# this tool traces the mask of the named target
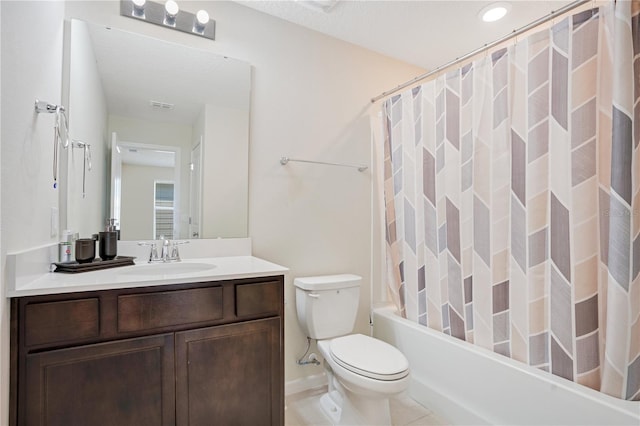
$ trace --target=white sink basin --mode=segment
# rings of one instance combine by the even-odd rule
[[[131,275],[168,275],[185,274],[202,272],[216,268],[216,265],[209,263],[187,263],[178,262],[174,263],[161,263],[142,265],[137,265],[122,271],[122,274]]]

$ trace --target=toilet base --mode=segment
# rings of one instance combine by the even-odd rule
[[[365,396],[350,395],[344,398],[336,389],[322,395],[320,399],[320,408],[334,426],[347,425],[351,426],[358,425],[365,425],[369,426],[376,425],[391,425],[391,422],[388,399],[369,398]]]
[[[392,424],[390,415],[389,402],[388,398],[373,398],[363,395],[350,394],[347,398],[346,396],[342,407],[341,417],[338,425],[364,425],[371,426],[375,425],[380,426],[388,426]]]
[[[321,396],[320,401],[320,408],[334,426],[339,426],[346,425],[387,426],[391,425],[391,421],[388,397],[354,393],[346,389],[337,381],[329,370],[329,391]]]
[[[336,425],[339,424],[342,412],[341,406],[342,404],[342,396],[338,392],[334,390],[323,395],[320,399],[320,406],[322,411],[331,421],[332,425]]]

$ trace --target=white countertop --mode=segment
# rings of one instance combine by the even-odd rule
[[[196,268],[205,264],[214,265],[210,269],[187,272],[163,274],[146,273],[155,266],[163,268],[171,264],[150,264],[145,261],[137,259],[135,265],[106,269],[97,271],[77,273],[47,273],[13,289],[8,289],[6,297],[16,297],[89,291],[153,286],[186,283],[282,275],[289,270],[285,267],[251,256],[231,256],[223,257],[184,259],[180,262],[173,265],[186,269],[190,263]]]

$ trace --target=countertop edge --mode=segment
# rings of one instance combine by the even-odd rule
[[[118,283],[107,286],[102,284],[70,287],[60,287],[47,289],[37,288],[39,289],[12,290],[7,292],[6,298],[12,298],[60,294],[66,294],[93,291],[103,291],[116,289],[141,288],[161,286],[166,286],[178,284],[188,284],[202,282],[211,282],[250,278],[267,277],[286,275],[288,270],[283,271],[274,271],[263,273],[231,274],[227,276],[218,276],[214,278],[192,277],[194,278],[184,278],[156,281],[145,281],[125,283]]]
[[[51,282],[49,286],[45,285],[25,286],[27,288],[7,288],[5,298],[12,298],[60,294],[66,294],[93,291],[163,286],[204,282],[210,282],[263,277],[283,276],[290,272],[287,268],[253,256],[246,256],[264,263],[264,269],[256,268],[245,272],[241,271],[235,271],[217,274],[195,274],[191,276],[180,275],[180,276],[160,275],[156,277],[148,276],[128,281],[116,281],[109,282],[105,280],[101,282],[82,283],[76,285],[58,286]],[[47,277],[54,275],[67,275],[75,279],[85,273],[72,274],[46,273],[41,278],[46,285]]]

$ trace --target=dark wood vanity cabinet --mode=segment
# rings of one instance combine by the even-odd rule
[[[173,335],[165,334],[155,336],[143,337],[42,352],[27,355],[24,403],[24,421],[18,423],[28,425],[171,425],[175,423],[175,389],[171,382],[174,368]]]
[[[217,419],[219,425],[247,425],[278,424],[280,415],[272,406],[272,395],[280,393],[281,379],[270,374],[273,369],[279,370],[280,357],[279,346],[280,323],[278,318],[273,318],[176,333],[176,420],[178,425],[206,425],[215,423],[213,419]]]
[[[115,426],[136,425],[282,425],[284,421],[283,320],[283,276],[249,279],[15,298],[11,302],[11,406],[10,419],[12,425],[111,425]]]

